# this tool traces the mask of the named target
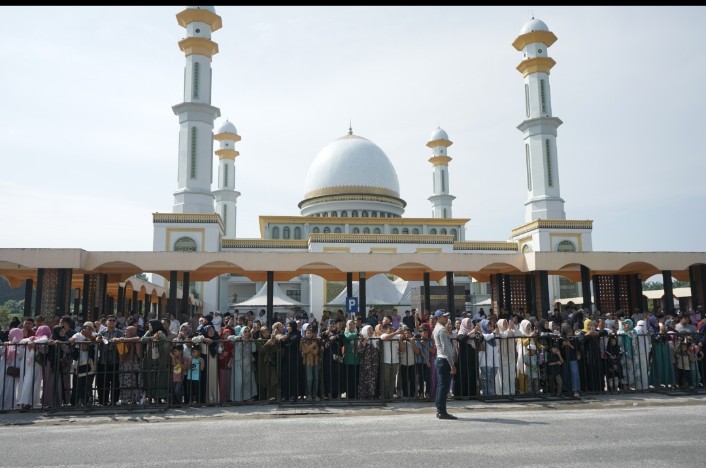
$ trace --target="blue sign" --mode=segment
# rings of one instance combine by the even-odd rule
[[[349,314],[358,312],[358,297],[346,297],[346,313],[350,313]]]

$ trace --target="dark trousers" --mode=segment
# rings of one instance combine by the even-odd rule
[[[120,387],[119,386],[119,364],[100,364],[99,362],[96,377],[96,384],[98,392],[100,405],[104,405],[110,401],[112,404],[116,404],[119,398]]]
[[[451,374],[451,368],[447,358],[437,358],[436,361],[437,375],[438,377],[436,397],[436,403],[437,413],[443,414],[447,414],[446,401],[450,386]]]

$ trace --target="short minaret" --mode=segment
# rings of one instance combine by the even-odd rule
[[[187,36],[179,42],[180,49],[184,52],[186,60],[184,76],[184,102],[173,106],[173,111],[179,118],[180,125],[178,159],[178,187],[174,195],[173,213],[214,213],[214,198],[211,189],[213,166],[213,121],[221,115],[219,109],[211,105],[211,59],[218,51],[218,45],[211,40],[211,33],[222,27],[222,21],[212,6],[190,6],[176,15],[178,23],[187,30]]]
[[[442,128],[437,128],[432,133],[429,142],[425,145],[433,150],[433,156],[428,160],[433,166],[433,194],[429,199],[432,204],[432,218],[452,218],[452,202],[456,197],[449,194],[449,188],[448,165],[452,158],[447,155],[447,148],[451,146],[453,142],[449,140],[446,132]]]
[[[224,237],[232,238],[236,237],[237,199],[241,194],[235,190],[235,159],[240,153],[234,149],[234,144],[242,139],[237,133],[236,126],[227,120],[219,129],[214,139],[220,142],[220,148],[214,152],[219,157],[218,176],[218,189],[213,192],[216,204],[216,213],[220,214],[224,225]]]
[[[534,18],[523,26],[519,35],[512,44],[517,50],[523,52],[524,59],[517,68],[524,77],[524,87],[526,118],[517,128],[523,132],[525,145],[524,149],[527,175],[526,181],[527,193],[525,216],[525,223],[540,219],[559,220],[566,219],[563,200],[560,195],[558,160],[556,140],[558,127],[562,124],[561,120],[552,116],[551,99],[549,80],[550,69],[555,65],[555,61],[547,55],[547,50],[557,39],[544,22]]]

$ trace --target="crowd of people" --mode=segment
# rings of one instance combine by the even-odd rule
[[[521,396],[580,397],[582,393],[607,393],[669,389],[698,390],[706,381],[703,354],[706,319],[701,308],[674,316],[657,311],[607,314],[571,306],[551,310],[546,317],[533,317],[519,311],[514,313],[442,314],[410,309],[400,316],[396,310],[373,310],[365,317],[345,314],[341,311],[323,311],[320,320],[313,316],[286,314],[268,323],[265,311],[197,314],[188,319],[109,315],[93,323],[66,315],[47,322],[40,316],[15,320],[0,338],[0,411],[46,408],[124,405],[205,405],[268,402],[318,402],[322,400],[438,400],[437,346],[433,335],[439,317],[444,315],[443,326],[452,343],[451,364],[453,371],[445,398],[496,398]]]

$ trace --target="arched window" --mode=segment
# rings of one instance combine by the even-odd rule
[[[283,228],[283,239],[290,239],[290,229],[288,226]]]
[[[412,233],[413,234],[418,235],[419,233],[419,229],[417,228],[413,228]]]
[[[173,249],[176,252],[193,252],[197,251],[197,244],[192,238],[188,237],[181,237],[175,241]]]
[[[276,226],[272,228],[272,239],[279,239],[280,232],[279,227]]]
[[[294,239],[301,239],[301,228],[299,227],[295,227],[294,230]]]
[[[347,211],[343,210],[345,211],[341,211],[341,217],[348,217],[348,215]]]
[[[392,230],[392,234],[399,234],[399,229],[397,228],[393,228]]]
[[[336,211],[332,211],[331,213],[331,217],[338,217],[338,213]]]
[[[409,233],[409,229],[407,228],[403,228],[402,230],[402,234],[404,235],[408,235]]]
[[[574,244],[570,241],[566,240],[562,240],[557,246],[557,252],[576,252],[576,248]]]
[[[312,231],[314,233],[319,233],[320,231],[321,230],[317,227],[314,227]]]
[[[371,215],[373,218],[377,218],[378,217],[378,213],[377,211],[373,211],[372,210]]]
[[[364,234],[368,234],[370,233],[370,229],[367,227],[365,227],[363,231]]]
[[[530,253],[533,251],[531,244],[524,244],[522,250],[522,252],[523,254]]]
[[[340,227],[336,227],[334,230],[334,233],[341,233],[342,231]]]
[[[377,227],[375,228],[374,229],[374,234],[381,234],[381,229]]]
[[[430,229],[429,234],[431,235],[435,235],[437,234],[437,230],[435,228],[431,228],[433,229]]]
[[[440,235],[447,235],[447,230],[444,228],[443,227],[440,231]]]
[[[457,233],[458,234],[456,229],[451,229],[450,233],[451,233],[452,236],[453,234],[454,240],[459,241]]]
[[[331,232],[330,227],[325,227],[323,231],[323,233],[329,233]]]
[[[362,213],[362,215],[360,216],[364,217],[368,217],[369,215],[368,216],[368,212],[367,210],[363,210]]]
[[[353,234],[358,234],[360,233],[360,229],[358,227],[354,227],[352,231]]]
[[[353,210],[351,216],[352,217],[358,217],[358,212],[357,210]]]

